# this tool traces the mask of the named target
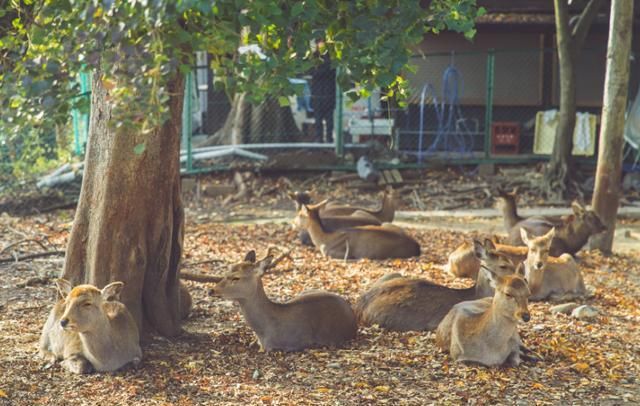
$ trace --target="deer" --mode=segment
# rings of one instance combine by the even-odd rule
[[[322,215],[320,220],[325,230],[331,232],[346,228],[371,225],[378,226],[382,224],[380,220],[364,212],[353,215]],[[300,216],[303,204],[309,204],[311,200],[308,194],[304,192],[297,192],[293,193],[289,193],[289,195],[296,205],[296,217],[293,222],[295,226],[301,222],[296,218]],[[303,245],[313,246],[313,243],[306,229],[299,227],[299,239]]]
[[[447,263],[443,269],[456,278],[465,278],[476,279],[481,266],[481,263],[475,252],[473,242],[465,241],[449,255]],[[498,243],[494,243],[495,250],[507,256],[515,263],[520,263],[526,258],[527,252],[527,247],[517,247]]]
[[[523,217],[518,214],[516,201],[517,193],[517,189],[515,189],[511,192],[507,192],[501,189],[498,189],[497,206],[502,212],[505,230],[508,233],[519,223],[526,221],[529,224],[533,226],[545,227],[549,225],[554,226],[560,226],[566,222],[571,218],[564,216],[532,216],[527,218]]]
[[[274,258],[269,254],[257,262],[255,251],[249,251],[242,262],[231,265],[229,270],[214,287],[213,293],[226,299],[237,301],[247,323],[257,336],[261,349],[267,352],[277,350],[286,352],[301,351],[308,348],[327,347],[337,347],[354,338],[357,332],[357,322],[351,306],[348,301],[336,294],[317,290],[306,292],[285,303],[275,303],[267,297],[262,282],[262,277]]]
[[[457,303],[493,295],[494,275],[506,276],[516,272],[516,267],[509,257],[496,251],[492,240],[486,239],[484,243],[474,240],[474,249],[482,264],[483,271],[478,273],[476,284],[472,287],[464,289],[457,289],[439,285],[424,279],[404,277],[399,274],[387,275],[377,281],[360,297],[355,306],[355,310],[359,323],[366,326],[376,324],[385,329],[396,331],[433,331],[453,306]]]
[[[550,251],[550,255],[558,257],[565,253],[575,255],[587,242],[591,235],[601,233],[607,229],[596,212],[590,209],[587,209],[576,201],[574,201],[571,206],[575,217],[560,226],[556,226],[554,237],[551,243]],[[512,228],[506,241],[507,244],[518,246],[524,245],[521,236],[520,229],[525,228],[531,236],[539,236],[548,232],[555,226],[550,223],[543,225],[540,223],[529,223],[525,220]]]
[[[453,360],[457,362],[470,362],[482,364],[486,366],[497,366],[505,364],[517,367],[523,359],[537,360],[527,354],[531,351],[523,346],[518,331],[518,324],[520,320],[527,322],[531,319],[528,309],[528,298],[531,293],[525,279],[520,275],[510,275],[504,276],[494,275],[496,281],[495,296],[474,300],[461,302],[452,307],[436,329],[436,344],[443,352],[448,352]]]
[[[42,331],[39,351],[42,358],[51,363],[61,360],[61,365],[71,373],[82,374],[94,371],[100,372],[115,371],[128,364],[138,365],[142,358],[142,351],[139,342],[139,330],[133,317],[124,304],[119,301],[120,292],[124,284],[120,282],[113,282],[100,289],[92,285],[79,285],[75,287],[66,279],[57,279],[56,286],[60,299],[52,309]]]
[[[399,227],[389,224],[385,224],[378,226],[360,226],[330,231],[324,228],[320,218],[319,211],[327,204],[328,199],[315,205],[303,205],[296,219],[297,226],[307,230],[315,247],[319,249],[324,256],[341,259],[358,259],[365,258],[374,259],[407,258],[420,255],[420,247],[417,241],[408,235]]]
[[[389,223],[393,222],[395,216],[395,212],[399,202],[400,197],[398,191],[388,186],[384,193],[380,208],[375,210],[347,205],[334,202],[328,202],[327,205],[320,210],[321,219],[328,216],[359,216],[367,218],[373,217],[383,223]]]
[[[568,254],[563,254],[558,258],[549,256],[549,251],[555,232],[555,227],[546,234],[539,237],[531,237],[525,228],[521,228],[521,238],[528,247],[528,253],[524,263],[525,276],[532,294],[530,300],[537,301],[547,299],[555,301],[584,296],[586,291],[580,268],[572,256]]]

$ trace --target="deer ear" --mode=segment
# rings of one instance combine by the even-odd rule
[[[326,199],[314,205],[308,204],[306,204],[308,210],[312,211],[315,210],[319,210],[323,208],[330,200],[331,199]]]
[[[552,229],[544,236],[549,240],[549,244],[554,237],[555,237],[556,233],[556,228],[554,227],[550,228]]]
[[[262,276],[270,266],[272,264],[273,256],[271,255],[267,255],[266,257],[261,260],[257,263],[256,271],[258,275],[258,276]]]
[[[583,216],[585,212],[585,208],[577,201],[573,201],[571,205],[571,207],[575,215],[579,217]]]
[[[101,295],[104,301],[112,301],[119,300],[121,291],[124,285],[123,282],[116,281],[109,284],[104,287],[101,291]]]
[[[515,273],[515,274],[525,278],[526,275],[525,264],[524,262],[520,262],[517,266]]]
[[[250,250],[245,256],[244,261],[246,262],[255,263],[256,261],[256,254],[254,250]]]
[[[68,296],[73,287],[71,283],[68,280],[61,278],[55,280],[55,283],[57,291],[61,298],[64,299]]]
[[[525,245],[528,245],[529,243],[530,237],[527,230],[523,227],[522,228],[521,226],[520,231],[521,238]]]
[[[484,246],[486,251],[492,251],[496,250],[496,249],[495,245],[491,239],[486,238],[484,241]]]

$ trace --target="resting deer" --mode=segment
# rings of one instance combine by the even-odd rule
[[[372,285],[372,287],[360,297],[355,307],[356,313],[361,324],[366,325],[376,324],[386,329],[398,331],[423,330],[435,330],[440,322],[455,304],[465,301],[492,295],[493,291],[491,275],[509,275],[515,273],[515,267],[512,261],[506,256],[497,252],[491,240],[485,240],[484,245],[474,240],[475,252],[479,257],[484,271],[480,272],[474,287],[463,289],[456,289],[436,284],[427,280],[403,277],[398,274],[387,275]],[[492,270],[492,274],[486,273],[487,268]]]
[[[346,228],[361,226],[374,225],[378,226],[382,224],[378,219],[365,213],[357,213],[357,215],[336,215],[332,214],[326,215],[321,215],[320,220],[323,227],[326,231],[331,232]],[[288,194],[296,204],[296,218],[293,224],[301,224],[297,217],[301,215],[301,210],[304,204],[310,204],[310,197],[305,193],[296,192]],[[306,229],[298,227],[300,241],[305,245],[313,246],[313,243]]]
[[[138,364],[143,356],[139,343],[139,331],[134,319],[124,304],[118,301],[120,292],[124,284],[120,282],[110,283],[101,290],[92,285],[80,285],[73,288],[69,282],[63,279],[57,279],[56,284],[59,294],[64,299],[55,304],[44,326],[40,341],[40,355],[51,363],[61,359],[63,367],[73,373],[87,373],[93,370],[101,372],[116,370],[129,363]]]
[[[517,198],[517,189],[509,193],[499,188],[498,193],[497,202],[498,208],[502,211],[504,224],[506,232],[508,233],[519,223],[526,221],[530,227],[545,227],[548,225],[555,226],[559,226],[570,220],[566,216],[533,216],[526,218],[519,215],[517,211],[516,196]]]
[[[415,240],[398,227],[388,224],[377,226],[361,226],[343,229],[331,232],[324,228],[320,219],[319,211],[328,202],[326,200],[315,205],[303,206],[296,219],[297,225],[306,228],[315,247],[319,249],[324,256],[342,259],[357,259],[366,258],[373,259],[406,258],[420,255],[420,246]]]
[[[605,231],[606,228],[597,214],[592,209],[586,209],[577,202],[573,202],[572,207],[575,217],[571,220],[556,228],[555,234],[550,247],[550,255],[557,257],[565,253],[573,255],[579,251],[587,242],[590,236]],[[512,228],[507,239],[507,244],[519,246],[524,244],[521,237],[520,230],[522,228],[526,229],[531,236],[539,236],[548,232],[554,225],[550,223],[543,226],[539,223],[532,224],[527,224],[527,219]]]
[[[474,249],[473,243],[466,241],[449,255],[447,263],[444,270],[455,277],[476,279],[481,265],[480,260],[477,256]],[[520,263],[526,258],[527,252],[527,247],[517,247],[495,243],[495,250],[498,252],[507,256],[515,263]]]
[[[531,319],[528,309],[528,299],[530,292],[526,282],[520,275],[496,276],[496,290],[493,298],[486,298],[458,303],[450,310],[438,327],[436,333],[436,343],[443,351],[448,352],[454,361],[461,362],[474,362],[489,366],[508,364],[515,366],[519,365],[526,349],[522,345],[517,326],[519,320],[527,322]]]
[[[395,216],[395,212],[399,201],[399,195],[398,191],[390,187],[388,187],[385,192],[379,209],[375,210],[332,202],[327,203],[327,205],[320,210],[321,219],[328,216],[352,216],[352,215],[375,218],[383,223],[389,222],[393,222]]]
[[[531,300],[564,300],[585,295],[586,290],[582,276],[578,265],[572,256],[568,254],[564,254],[557,258],[549,256],[549,250],[556,230],[552,228],[546,235],[538,237],[530,237],[526,229],[521,229],[521,236],[528,248],[528,254],[525,261],[525,275],[531,291]]]
[[[356,336],[357,326],[355,315],[349,303],[338,295],[322,291],[312,291],[304,293],[286,303],[275,303],[266,296],[261,278],[273,259],[270,255],[256,262],[255,251],[250,251],[242,262],[232,265],[229,271],[214,288],[214,293],[228,299],[237,301],[246,321],[258,337],[261,348],[265,350],[300,351],[308,348],[340,345]]]

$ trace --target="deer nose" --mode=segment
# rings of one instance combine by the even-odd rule
[[[60,320],[60,324],[63,328],[67,326],[69,322],[69,319],[67,318],[65,318]]]
[[[523,321],[526,322],[530,321],[530,315],[527,311],[526,313],[522,313],[522,315],[521,316]]]

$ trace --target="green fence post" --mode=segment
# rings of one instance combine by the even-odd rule
[[[334,122],[334,128],[336,128],[335,147],[335,151],[336,155],[341,157],[344,156],[344,147],[343,124],[343,93],[340,85],[337,82],[336,89],[337,118]]]
[[[491,145],[491,132],[493,101],[494,81],[495,49],[490,49],[487,54],[486,91],[486,100],[485,123],[484,146],[484,158],[487,159],[490,157]]]
[[[182,126],[182,138],[183,142],[186,147],[187,156],[186,157],[186,169],[189,174],[193,169],[192,156],[192,91],[193,71],[186,74],[185,82],[185,86],[183,103]]]

